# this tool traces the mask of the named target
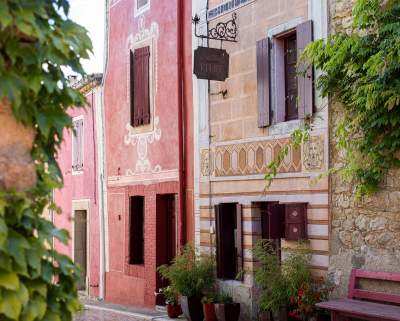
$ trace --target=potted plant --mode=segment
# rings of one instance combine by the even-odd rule
[[[255,281],[259,289],[259,295],[258,302],[260,310],[260,319],[262,320],[285,321],[287,316],[286,311],[288,300],[287,287],[285,279],[282,272],[280,260],[271,242],[266,240],[260,240],[253,249],[253,253],[259,263],[259,265],[255,272]]]
[[[216,295],[214,294],[207,294],[207,295],[203,297],[202,301],[203,305],[203,309],[204,317],[205,321],[218,321],[217,318],[215,311],[215,307],[214,304],[216,300]]]
[[[167,313],[169,318],[178,318],[182,313],[181,307],[178,301],[178,295],[177,293],[172,286],[167,286],[167,287],[160,289],[160,293],[164,295],[167,308]]]
[[[225,292],[221,292],[218,296],[216,301],[218,301],[214,304],[215,308],[215,312],[218,321],[238,321],[240,314],[240,304],[234,302],[232,296],[229,294]]]
[[[268,318],[274,321],[292,320],[313,321],[319,321],[324,319],[318,315],[316,304],[326,298],[332,289],[328,284],[321,279],[317,281],[312,275],[311,258],[310,251],[307,245],[301,242],[296,247],[290,248],[285,248],[285,259],[281,262],[275,253],[271,243],[265,240],[261,240],[257,244],[253,251],[260,264],[259,268],[256,270],[255,279],[260,288],[261,292],[259,302],[261,310],[269,314]]]
[[[175,258],[171,265],[164,265],[159,267],[158,270],[161,276],[169,281],[170,285],[180,294],[180,302],[183,313],[188,320],[189,321],[203,321],[204,315],[201,300],[203,294],[213,287],[215,279],[214,272],[214,260],[210,257],[198,257],[192,245],[188,244],[183,249],[182,253]]]

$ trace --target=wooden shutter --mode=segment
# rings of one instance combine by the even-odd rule
[[[268,202],[261,210],[262,232],[262,238],[271,240],[284,238],[285,232],[285,205],[274,202]]]
[[[268,37],[257,42],[257,49],[256,53],[257,63],[257,83],[258,105],[258,127],[262,128],[270,125],[270,40]]]
[[[135,90],[134,86],[135,82],[134,80],[135,74],[134,72],[135,68],[134,54],[131,50],[130,53],[130,123],[132,127],[137,126],[136,116],[137,116],[135,112],[134,103]]]
[[[224,261],[222,255],[222,250],[223,246],[222,241],[222,228],[223,224],[222,219],[221,205],[215,205],[215,210],[216,232],[216,250],[217,258],[216,256],[217,262],[217,278],[222,278],[224,275]]]
[[[78,120],[79,127],[78,134],[78,164],[79,170],[82,170],[83,168],[83,141],[84,137],[83,128],[83,119],[79,119],[81,120]]]
[[[306,215],[307,203],[292,203],[290,204],[285,204],[285,236],[286,240],[296,241],[307,238],[307,213]]]
[[[134,107],[134,126],[138,126],[150,123],[150,106],[149,83],[149,67],[150,47],[146,47],[135,49],[134,56],[134,78],[134,99],[133,103]]]
[[[308,116],[312,115],[313,109],[314,100],[313,93],[313,70],[312,66],[303,66],[299,65],[299,71],[303,74],[298,75],[298,114],[300,119],[304,119]],[[300,57],[302,53],[305,48],[313,39],[313,25],[311,19],[301,24],[296,27],[297,47],[297,56]]]
[[[241,274],[238,275],[242,278],[243,278],[243,273],[239,273],[243,271],[243,260],[244,262],[243,253],[243,236],[242,215],[242,205],[240,204],[236,204],[236,253],[237,267],[236,272]]]

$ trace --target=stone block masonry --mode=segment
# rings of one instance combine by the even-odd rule
[[[354,197],[354,186],[344,181],[337,175],[332,175],[330,182],[331,219],[330,244],[330,261],[328,273],[337,286],[333,296],[344,297],[347,293],[347,287],[351,268],[360,268],[375,271],[400,271],[400,220],[400,170],[390,170],[382,184],[379,192],[358,202]],[[352,22],[351,10],[355,1],[345,0],[331,0],[330,5],[330,28],[332,33],[339,31],[348,31]],[[344,108],[338,103],[332,100],[330,107],[330,168],[342,165],[336,146],[335,130]],[[374,289],[378,284],[369,284]]]

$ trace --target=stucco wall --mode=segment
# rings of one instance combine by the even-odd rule
[[[71,130],[65,130],[64,135],[64,141],[61,146],[58,156],[59,163],[64,179],[64,188],[54,191],[54,199],[56,204],[61,208],[62,212],[60,215],[55,214],[54,218],[54,222],[57,227],[68,230],[72,238],[67,246],[55,241],[55,248],[73,258],[74,226],[74,211],[82,209],[87,210],[88,238],[87,248],[88,258],[87,262],[88,288],[88,294],[95,297],[99,295],[99,263],[100,247],[99,234],[100,228],[98,206],[100,199],[97,188],[98,177],[97,174],[97,164],[95,128],[95,115],[97,111],[95,92],[100,94],[100,91],[93,90],[86,94],[86,98],[90,107],[72,109],[69,113],[71,117],[83,117],[84,123],[84,144],[83,142],[84,167],[82,172],[78,174],[72,173],[72,136],[73,134]]]
[[[347,293],[349,275],[352,268],[361,268],[374,271],[393,271],[400,272],[400,170],[391,170],[386,177],[379,192],[361,201],[355,200],[353,191],[355,187],[345,182],[337,175],[332,175],[330,183],[331,189],[331,230],[329,274],[337,285],[334,295],[344,297]],[[354,1],[346,0],[330,0],[331,32],[346,30],[351,25],[351,9]],[[330,107],[330,147],[331,151],[330,158],[331,167],[340,166],[340,161],[335,145],[335,127],[342,113],[342,106],[333,100]]]

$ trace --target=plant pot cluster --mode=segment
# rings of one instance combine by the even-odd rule
[[[234,303],[231,296],[218,291],[215,286],[215,263],[212,257],[198,257],[194,249],[191,245],[187,245],[183,250],[182,254],[178,255],[170,265],[164,265],[159,267],[158,271],[162,277],[168,281],[170,285],[160,291],[166,298],[168,316],[171,318],[176,318],[182,313],[188,321],[238,321],[240,313],[240,303]],[[179,296],[179,304],[177,299]]]
[[[307,244],[299,242],[297,246],[284,249],[286,253],[283,260],[276,255],[276,251],[272,243],[267,240],[260,240],[252,251],[260,264],[255,273],[255,280],[260,290],[258,304],[261,312],[260,321],[295,321],[299,320],[316,321],[320,321],[324,320],[324,316],[319,314],[316,305],[319,302],[327,298],[329,294],[333,289],[329,283],[322,279],[318,280],[314,278],[312,274],[311,258]]]

